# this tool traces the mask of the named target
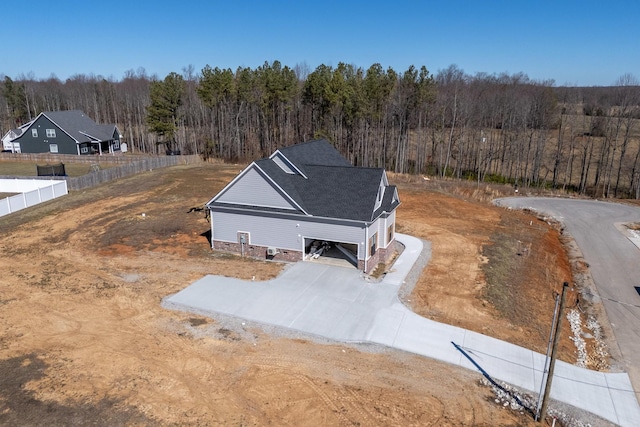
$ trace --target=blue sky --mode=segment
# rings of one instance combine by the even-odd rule
[[[640,1],[510,0],[370,1],[256,1],[185,0],[181,2],[158,0],[66,1],[30,0],[28,8],[13,0],[14,10],[5,5],[0,48],[0,73],[15,79],[31,73],[39,80],[53,75],[63,80],[77,74],[94,74],[120,81],[126,71],[144,68],[148,74],[162,78],[172,71],[180,73],[191,64],[197,73],[206,65],[234,70],[239,66],[254,68],[277,59],[284,65],[306,64],[311,71],[321,64],[335,66],[342,61],[366,69],[376,62],[401,73],[411,65],[424,66],[434,74],[454,63],[467,73],[524,73],[534,80],[554,79],[556,85],[607,86],[627,72],[640,79]]]

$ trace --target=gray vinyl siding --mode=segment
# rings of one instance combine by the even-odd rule
[[[386,247],[388,246],[390,242],[388,238],[388,227],[393,224],[395,223],[396,216],[394,210],[390,215],[385,218],[384,219],[381,230],[380,231],[382,237],[383,235],[384,242],[381,246]]]
[[[377,232],[377,240],[376,244],[377,248],[386,248],[390,243],[387,236],[387,227],[395,222],[395,210],[389,215],[386,214],[381,216],[369,225],[367,232],[367,239],[371,238]],[[366,259],[370,258],[371,255],[368,250],[368,243],[367,246],[367,254]]]
[[[244,174],[216,199],[216,202],[223,203],[258,206],[295,210],[294,206],[269,182],[263,176],[256,168],[255,166],[251,166]]]
[[[384,220],[381,218],[379,218],[369,225],[367,232],[367,241],[376,233],[377,233],[377,245],[376,243],[377,248],[383,247],[383,241],[384,237],[380,233],[381,223],[384,227]],[[367,242],[366,253],[366,259],[370,258],[371,254],[369,253],[368,242]]]
[[[377,248],[386,248],[390,243],[387,237],[387,230],[388,226],[394,223],[396,218],[395,211],[390,214],[385,214],[381,216],[371,224],[368,228],[367,235],[369,238],[375,233],[377,233]]]
[[[303,251],[304,238],[309,238],[358,244],[358,258],[363,259],[366,252],[366,245],[364,227],[357,224],[352,226],[340,224],[328,224],[320,222],[317,218],[305,218],[295,219],[246,215],[222,212],[210,212],[213,224],[213,239],[230,242],[237,242],[237,235],[238,231],[250,232],[250,244],[292,250]]]

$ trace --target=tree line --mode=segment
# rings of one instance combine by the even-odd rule
[[[97,76],[76,75],[63,82],[54,77],[38,80],[32,76],[4,77],[0,87],[0,129],[3,133],[37,116],[42,111],[81,109],[99,123],[115,123],[134,152],[159,153],[169,150],[238,162],[244,162],[270,155],[276,148],[315,138],[326,138],[356,166],[383,167],[396,173],[422,174],[516,185],[561,188],[599,197],[640,197],[640,82],[628,73],[608,87],[555,87],[553,81],[534,81],[525,74],[468,74],[454,65],[433,74],[424,66],[398,71],[375,64],[366,69],[341,62],[335,66],[321,65],[312,71],[304,63],[290,67],[274,61],[255,68],[240,67],[235,70],[206,66],[197,73],[192,65],[182,69],[182,73],[173,72],[162,78],[147,75],[144,69],[127,71],[120,81]]]

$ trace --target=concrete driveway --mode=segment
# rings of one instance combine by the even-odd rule
[[[622,204],[598,201],[550,198],[507,198],[497,200],[496,204],[520,209],[528,208],[556,219],[564,225],[567,231],[576,241],[590,267],[590,271],[612,327],[623,358],[621,363],[629,375],[636,391],[640,392],[640,257],[639,240],[621,225],[632,222],[640,222],[640,208]]]
[[[213,317],[220,313],[263,324],[286,328],[338,341],[349,342],[375,343],[437,359],[473,370],[478,370],[453,344],[457,344],[485,371],[492,377],[537,393],[540,388],[545,356],[524,348],[477,333],[425,319],[410,311],[399,301],[397,294],[407,275],[417,277],[411,270],[417,259],[426,252],[430,256],[430,246],[413,237],[397,233],[396,237],[406,248],[394,265],[394,269],[380,282],[367,281],[356,269],[301,262],[291,265],[278,278],[264,282],[252,282],[218,276],[206,276],[176,294],[166,298],[162,304],[168,308],[195,312]],[[589,411],[615,423],[626,426],[640,426],[640,409],[627,374],[594,372],[558,361],[550,397]]]

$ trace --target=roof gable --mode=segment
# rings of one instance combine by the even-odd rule
[[[36,118],[33,123],[33,125],[41,126],[43,121],[48,122],[47,127],[51,125],[57,127],[61,131],[66,134],[76,142],[76,143],[85,141],[81,136],[79,141],[78,137],[79,135],[74,135],[74,132],[69,132],[62,126],[50,117],[45,112],[41,112]]]
[[[305,175],[290,173],[286,170],[281,168],[273,158],[259,160],[255,162],[265,173],[305,211],[314,216],[365,221],[370,221],[391,206],[390,202],[385,205],[383,197],[387,195],[388,183],[383,168],[370,168],[354,167],[341,161],[342,166],[311,165],[304,164]]]
[[[299,208],[286,194],[282,189],[278,188],[276,184],[265,175],[255,163],[252,163],[228,185],[208,203],[236,205],[257,206],[269,208],[292,210],[299,210]]]
[[[298,209],[298,213],[311,216],[371,222],[384,212],[390,212],[398,206],[397,192],[393,186],[389,186],[384,169],[354,167],[325,140],[317,140],[276,150],[269,158],[258,160],[253,163],[208,203],[210,207],[223,203],[249,206],[257,211],[263,208]],[[254,172],[247,172],[251,168],[255,168]],[[284,202],[290,203],[287,207]]]
[[[384,212],[391,212],[395,209],[400,205],[400,201],[398,196],[397,187],[390,185],[385,187],[384,193],[382,201],[378,207],[377,206],[372,216],[375,218],[382,214]]]
[[[10,129],[3,137],[2,140],[5,142],[9,142],[19,137],[23,134],[24,130],[28,128],[34,121],[35,120],[32,120],[14,129]]]
[[[78,142],[90,142],[107,141],[113,139],[115,125],[111,124],[101,125],[96,123],[80,110],[67,110],[61,111],[45,112],[41,113],[45,116],[62,130]]]

